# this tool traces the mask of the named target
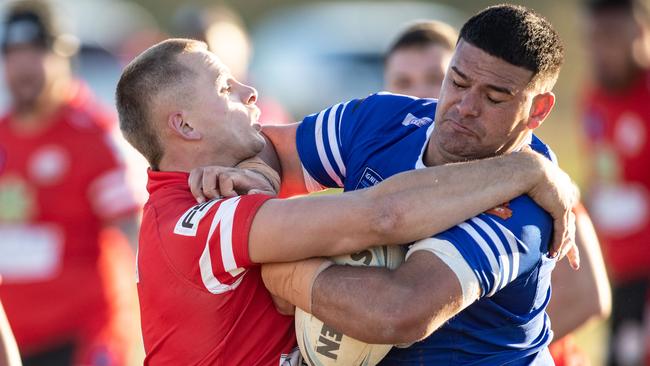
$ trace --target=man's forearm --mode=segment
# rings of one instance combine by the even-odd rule
[[[371,199],[380,200],[384,197],[390,197],[387,203],[390,207],[390,211],[396,218],[388,237],[384,238],[386,243],[404,243],[420,239],[445,230],[467,219],[501,204],[530,190],[541,177],[539,161],[533,154],[521,153],[507,156],[465,163],[453,164],[404,173],[392,177],[368,190]]]
[[[317,256],[331,256],[357,252],[372,246],[387,244],[403,244],[434,235],[525,192],[536,183],[536,158],[531,154],[519,154],[514,156],[436,167],[401,173],[369,189],[332,196],[312,197],[290,200],[270,200],[259,209],[250,232],[249,241],[251,260],[261,263],[297,260]]]
[[[317,260],[267,265],[262,266],[262,275],[265,284],[271,293],[287,300],[306,311],[311,313],[328,325],[349,336],[368,343],[383,344],[409,343],[425,338],[452,316],[462,309],[463,292],[459,281],[452,271],[437,257],[429,253],[417,252],[396,271],[374,267],[332,266],[317,274],[314,280],[305,281],[301,267],[319,264]]]

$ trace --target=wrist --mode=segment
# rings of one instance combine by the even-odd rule
[[[515,166],[518,166],[516,179],[522,183],[522,188],[524,192],[528,192],[532,190],[543,180],[545,172],[542,156],[532,151],[522,151],[509,154],[519,163]]]
[[[262,278],[267,289],[273,294],[291,303],[307,312],[311,313],[312,309],[312,293],[315,281],[322,272],[334,263],[326,258],[312,258],[295,262],[266,264],[262,266]]]

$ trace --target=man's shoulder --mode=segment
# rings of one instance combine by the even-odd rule
[[[223,246],[226,241],[230,245],[247,242],[248,231],[259,207],[271,197],[264,195],[249,195],[210,200],[202,203],[197,203],[188,191],[179,187],[163,189],[152,193],[144,209],[143,226],[152,229],[147,231],[143,230],[143,239],[160,240],[161,245],[166,251],[182,253],[183,256],[194,259],[195,255],[201,255],[208,243],[212,246]]]

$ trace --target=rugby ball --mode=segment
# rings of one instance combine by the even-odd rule
[[[386,345],[368,344],[347,336],[330,327],[312,315],[297,308],[295,314],[295,325],[297,341],[305,363],[311,366],[370,366],[375,365],[381,361],[391,349],[393,345]],[[396,269],[404,260],[405,252],[401,246],[378,246],[354,254],[338,256],[331,258],[335,263],[356,266],[375,266]]]

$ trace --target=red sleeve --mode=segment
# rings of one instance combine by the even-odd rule
[[[122,160],[120,152],[113,137],[105,126],[111,118],[112,114],[104,112],[102,108],[94,105],[71,107],[66,116],[67,121],[78,137],[73,148],[76,158],[83,162],[84,169],[83,178],[87,188],[86,193],[93,213],[103,221],[111,221],[136,212],[141,207],[127,181],[126,166]]]
[[[196,278],[208,291],[217,294],[229,291],[235,288],[248,267],[255,264],[250,260],[248,240],[250,229],[255,215],[260,206],[271,197],[263,195],[249,195],[226,199],[209,201],[195,206],[187,210],[176,222],[173,234],[188,237],[192,237],[182,241],[191,240],[193,246],[201,251],[198,261],[198,272],[193,271],[200,279]],[[196,262],[190,267],[197,268]],[[178,243],[184,246],[190,243]]]

